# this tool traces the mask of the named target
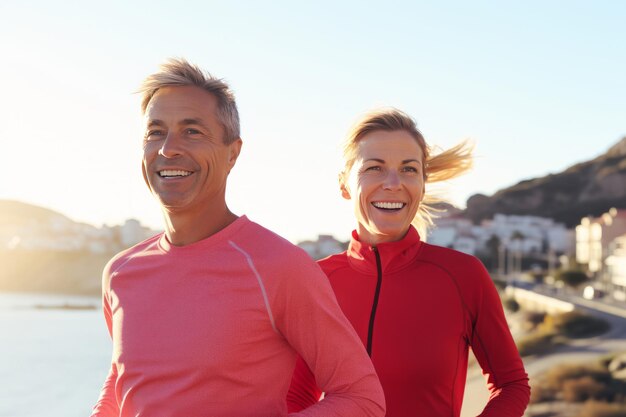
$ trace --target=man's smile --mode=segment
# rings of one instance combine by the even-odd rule
[[[158,171],[158,175],[162,178],[175,178],[186,177],[192,174],[192,172],[191,171],[181,170],[168,169],[166,170],[162,170]]]

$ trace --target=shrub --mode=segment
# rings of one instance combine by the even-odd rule
[[[534,382],[531,393],[531,401],[534,403],[561,399],[571,402],[580,402],[590,398],[599,399],[613,399],[616,391],[609,371],[604,367],[600,365],[571,365],[567,364],[558,366],[551,369],[541,377]]]
[[[550,389],[541,383],[542,382],[533,381],[532,386],[530,399],[530,403],[532,404],[551,401],[555,401],[558,393],[554,390]]]
[[[562,365],[553,368],[547,373],[545,381],[547,387],[560,391],[563,389],[564,382],[570,380],[580,379],[584,377],[589,377],[598,382],[605,384],[609,383],[612,379],[609,371],[599,365]]]
[[[506,310],[513,313],[519,311],[520,307],[519,303],[518,303],[514,298],[511,297],[507,298],[503,301],[503,305]]]
[[[626,417],[626,405],[622,404],[609,404],[604,402],[600,402],[591,400],[586,402],[582,408],[580,413],[577,417]]]
[[[577,270],[564,270],[566,271],[561,270],[556,273],[556,279],[563,282],[566,285],[575,288],[583,283],[588,281],[588,277],[584,272]]]
[[[536,328],[545,321],[546,313],[542,312],[529,311],[524,314],[524,327],[528,330],[532,330]]]
[[[571,379],[563,381],[562,395],[564,400],[570,402],[583,402],[589,399],[606,399],[608,395],[608,387],[604,384],[595,380],[592,376],[584,376],[576,379]]]
[[[571,338],[582,338],[595,336],[604,333],[609,330],[610,324],[605,320],[580,313],[581,312],[574,311],[553,316],[549,316],[545,324],[552,330]]]
[[[517,347],[520,354],[522,356],[536,355],[545,353],[549,351],[560,344],[556,334],[553,332],[540,331],[521,338],[517,343]]]

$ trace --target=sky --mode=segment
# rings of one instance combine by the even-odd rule
[[[4,174],[0,180],[0,197],[48,207],[83,223],[116,225],[131,217],[155,229],[162,228],[161,214],[141,176],[142,134],[137,88],[167,57],[184,57],[230,83],[237,97],[242,124],[243,150],[228,183],[227,200],[229,207],[295,242],[329,233],[344,241],[355,226],[350,203],[341,198],[336,179],[341,166],[339,143],[357,118],[373,107],[394,106],[412,115],[430,145],[447,148],[469,137],[476,145],[475,169],[443,186],[447,197],[461,208],[473,193],[489,194],[525,179],[558,172],[575,163],[598,156],[626,134],[626,2],[610,1],[443,2],[294,1],[147,1],[121,2],[3,0],[0,4],[0,141]]]

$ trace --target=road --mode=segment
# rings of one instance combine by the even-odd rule
[[[611,329],[605,334],[592,338],[576,340],[566,346],[561,347],[548,355],[524,358],[524,363],[532,384],[533,379],[547,370],[561,364],[593,361],[604,355],[614,352],[626,352],[626,304],[608,303],[597,300],[586,300],[576,295],[563,293],[556,295],[540,291],[540,293],[575,304],[576,308],[598,317],[605,318],[611,325]],[[480,367],[476,366],[469,370],[466,389],[461,417],[471,417],[480,414],[488,399],[489,394],[485,386],[485,380],[480,371]]]

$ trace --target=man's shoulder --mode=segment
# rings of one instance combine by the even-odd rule
[[[231,238],[230,242],[256,260],[264,260],[269,262],[278,261],[283,265],[290,263],[303,261],[312,262],[312,260],[305,251],[278,234],[259,224],[249,220],[245,227],[235,236]]]
[[[111,258],[107,265],[107,269],[114,270],[118,267],[123,264],[129,259],[157,245],[160,238],[162,237],[163,233],[159,233],[136,244],[131,247],[121,251]]]

